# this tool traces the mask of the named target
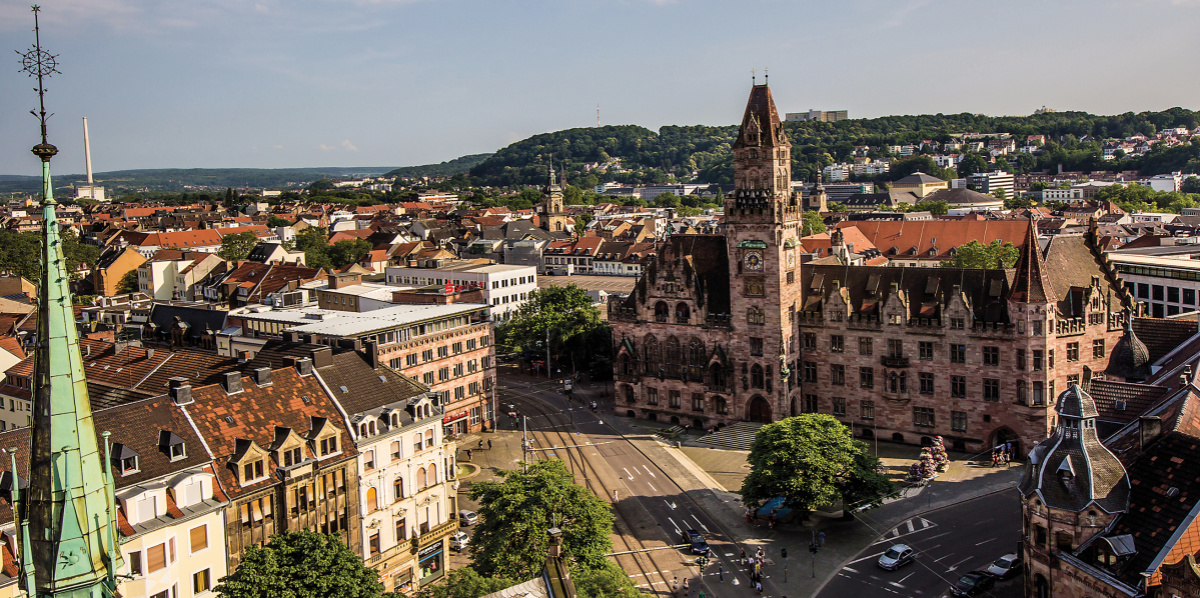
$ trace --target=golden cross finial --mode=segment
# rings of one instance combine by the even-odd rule
[[[752,69],[752,84],[756,84],[756,70],[758,69]]]

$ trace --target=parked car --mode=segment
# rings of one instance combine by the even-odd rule
[[[682,534],[682,543],[689,544],[692,554],[705,554],[710,550],[706,540],[697,530],[690,529]]]
[[[462,551],[469,545],[469,535],[465,532],[459,531],[450,537],[450,548],[455,551]]]
[[[459,521],[462,526],[469,526],[478,522],[478,515],[476,512],[468,510],[461,510],[459,513]]]
[[[1022,572],[1023,563],[1016,553],[1011,553],[1003,556],[998,559],[989,566],[986,571],[988,574],[1000,579],[1005,579]]]
[[[979,596],[991,589],[995,582],[995,578],[984,571],[975,570],[968,573],[960,577],[951,587],[951,592],[954,596],[965,597]]]
[[[905,565],[912,563],[915,557],[915,550],[904,544],[896,544],[887,549],[879,558],[877,562],[878,566],[886,570],[895,570]]]

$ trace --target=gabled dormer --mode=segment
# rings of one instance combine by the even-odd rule
[[[305,439],[298,434],[291,428],[275,426],[274,440],[270,448],[274,455],[278,467],[289,468],[296,466],[307,460],[307,455],[305,451]]]
[[[238,438],[235,443],[235,452],[229,459],[229,465],[233,470],[240,486],[246,486],[264,480],[271,474],[268,460],[271,454],[252,440]]]
[[[342,440],[340,436],[340,429],[326,418],[322,417],[312,417],[310,430],[307,439],[310,448],[315,454],[317,459],[323,459],[342,454]]]
[[[172,462],[181,460],[187,458],[187,448],[183,439],[175,433],[168,430],[160,430],[158,446],[160,451]]]

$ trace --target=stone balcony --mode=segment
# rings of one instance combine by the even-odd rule
[[[903,356],[893,356],[885,355],[881,357],[881,364],[887,368],[906,368],[910,367],[910,358]]]

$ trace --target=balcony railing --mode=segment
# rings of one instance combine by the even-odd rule
[[[881,357],[881,363],[884,367],[891,368],[906,368],[910,367],[910,361],[908,357],[900,356],[893,356],[885,355]]]
[[[723,328],[731,328],[731,314],[708,314],[705,319],[705,324],[710,327]]]
[[[1065,318],[1057,320],[1055,324],[1056,328],[1056,334],[1061,335],[1068,335],[1081,334],[1086,331],[1086,321],[1082,316],[1077,318]]]

